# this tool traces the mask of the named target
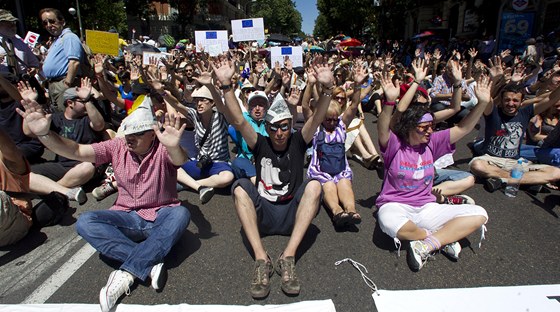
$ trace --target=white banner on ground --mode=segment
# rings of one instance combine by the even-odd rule
[[[270,67],[273,68],[275,64],[277,60],[283,68],[284,65],[284,60],[286,56],[292,61],[293,67],[303,67],[303,50],[301,46],[281,46],[279,47],[270,47],[271,57],[271,63]]]
[[[246,41],[261,40],[265,39],[263,18],[256,18],[252,19],[231,20],[233,39],[234,42]]]
[[[372,295],[379,312],[398,312],[402,311],[429,312],[437,311],[468,312],[474,311],[481,312],[485,311],[532,312],[541,312],[560,311],[560,284],[552,285],[519,286],[443,289],[411,290],[396,291],[380,290]]]
[[[228,45],[228,35],[227,30],[210,30],[208,31],[195,31],[195,44],[197,52],[201,52],[199,47],[201,47],[212,56],[215,56],[223,52],[227,52],[229,48]]]
[[[181,312],[185,311],[194,312],[263,312],[269,311],[280,312],[337,312],[331,299],[327,300],[306,301],[282,305],[258,305],[244,306],[222,305],[190,305],[186,304],[172,305],[137,305],[119,304],[111,311],[118,312],[158,312],[162,311],[171,312]],[[99,312],[99,304],[38,304],[36,305],[30,304],[28,305],[0,305],[0,311],[21,312],[67,312],[71,311],[90,312]]]

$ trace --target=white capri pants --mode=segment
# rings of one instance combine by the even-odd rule
[[[420,207],[416,207],[406,204],[391,202],[383,205],[379,208],[378,215],[379,224],[381,229],[392,238],[396,238],[397,233],[406,222],[411,221],[420,228],[426,229],[432,233],[436,232],[444,226],[449,221],[458,217],[475,216],[483,216],[488,220],[487,212],[481,206],[469,204],[457,205],[453,205],[433,203],[426,204]]]

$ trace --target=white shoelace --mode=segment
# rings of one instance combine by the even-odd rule
[[[350,262],[354,268],[356,268],[360,273],[362,278],[365,283],[373,292],[373,293],[377,293],[378,296],[379,294],[378,289],[376,285],[365,273],[369,273],[366,267],[360,263],[349,258],[346,258],[335,262],[335,266],[337,266],[344,262]]]

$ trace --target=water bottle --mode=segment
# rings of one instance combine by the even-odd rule
[[[522,159],[518,159],[517,163],[514,165],[510,173],[510,177],[509,177],[507,185],[504,192],[506,196],[511,197],[516,197],[519,189],[520,181],[523,175],[523,168],[522,164],[523,160]]]

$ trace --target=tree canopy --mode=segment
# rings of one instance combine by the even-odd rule
[[[269,33],[280,33],[286,35],[299,34],[301,33],[302,19],[301,13],[295,9],[295,2],[290,0],[258,0],[251,4],[251,16],[255,18],[260,17],[264,19],[265,28],[269,29]]]

